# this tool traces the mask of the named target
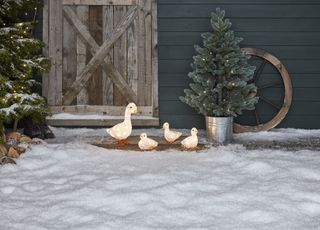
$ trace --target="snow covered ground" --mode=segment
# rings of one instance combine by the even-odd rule
[[[303,150],[294,152],[267,150],[247,150],[240,145],[231,145],[223,147],[213,147],[198,153],[172,151],[160,152],[128,152],[102,149],[85,143],[91,138],[101,138],[106,135],[102,129],[95,130],[85,129],[53,129],[58,139],[31,148],[17,161],[17,165],[6,165],[0,168],[0,229],[28,229],[32,230],[45,229],[131,229],[255,229],[320,229],[320,152]],[[264,133],[235,135],[235,139],[248,140],[295,139],[320,136],[320,130],[311,131],[287,129]],[[161,134],[159,130],[148,130],[148,133]]]

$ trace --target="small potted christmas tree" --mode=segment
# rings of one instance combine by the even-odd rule
[[[203,43],[203,47],[195,46],[197,55],[193,57],[193,61],[192,65],[193,71],[189,73],[189,77],[193,80],[189,89],[185,89],[185,96],[179,99],[183,102],[194,108],[197,112],[206,116],[206,125],[208,136],[214,143],[229,143],[232,137],[233,121],[233,117],[242,113],[242,110],[252,110],[258,99],[253,92],[256,92],[256,85],[247,83],[253,78],[255,67],[248,63],[249,56],[240,49],[239,44],[243,38],[236,37],[231,29],[231,22],[225,18],[225,11],[218,9],[212,13],[211,24],[214,32],[202,33]]]

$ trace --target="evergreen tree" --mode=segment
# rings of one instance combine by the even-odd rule
[[[10,122],[14,121],[14,129],[16,129],[19,119],[28,116],[35,118],[40,118],[48,113],[48,108],[43,97],[36,93],[31,92],[36,84],[40,84],[31,78],[38,72],[42,73],[49,70],[50,64],[49,60],[38,54],[43,46],[42,42],[32,37],[34,23],[26,20],[28,12],[39,7],[38,1],[24,0],[0,0],[0,139],[2,136],[4,122]]]
[[[194,81],[189,85],[191,89],[184,89],[185,95],[179,99],[193,108],[198,112],[206,116],[215,116],[219,117],[230,116],[236,116],[242,113],[242,110],[252,110],[259,99],[251,92],[256,92],[256,85],[247,83],[253,78],[255,67],[248,64],[249,56],[242,52],[239,45],[243,38],[236,37],[231,29],[231,22],[225,18],[225,11],[218,9],[212,13],[211,24],[213,29],[212,33],[202,33],[203,43],[203,47],[195,46],[197,55],[193,57],[193,62],[191,65],[194,70],[187,75]]]

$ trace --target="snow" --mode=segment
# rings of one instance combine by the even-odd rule
[[[1,217],[0,229],[99,229],[181,229],[281,229],[320,229],[320,154],[316,151],[303,150],[294,152],[274,150],[246,150],[242,145],[233,145],[214,147],[196,153],[172,151],[131,152],[103,149],[85,143],[92,138],[101,138],[106,136],[104,129],[66,129],[54,128],[57,139],[32,147],[17,161],[17,165],[6,165],[0,168],[0,213]],[[305,130],[282,129],[265,133],[236,135],[235,139],[250,140],[254,139],[261,140],[299,138],[319,136],[320,130],[311,131]],[[135,133],[146,132],[150,135],[160,135],[163,131],[152,129],[135,131]]]
[[[302,129],[298,129],[288,128],[286,129],[276,129],[269,131],[262,132],[256,133],[248,133],[236,134],[235,137],[237,140],[264,141],[262,140],[273,141],[296,141],[302,138],[311,138],[320,137],[320,130],[314,129],[315,130]]]
[[[59,113],[55,114],[51,115],[53,116],[49,116],[45,119],[51,119],[58,120],[56,119],[67,120],[84,120],[97,119],[101,120],[114,119],[123,119],[123,116],[114,116],[106,115],[88,114],[78,114],[62,113]],[[140,116],[132,116],[131,119],[154,119],[153,117],[149,116],[142,116],[138,115]]]

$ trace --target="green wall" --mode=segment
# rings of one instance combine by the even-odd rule
[[[314,0],[158,0],[159,48],[159,72],[160,116],[161,122],[168,121],[175,127],[186,128],[193,126],[204,128],[203,116],[197,114],[190,108],[179,101],[178,97],[183,94],[183,89],[188,87],[189,79],[186,74],[191,70],[190,65],[194,51],[193,44],[202,44],[200,33],[210,31],[210,14],[217,7],[224,9],[228,18],[230,18],[237,35],[244,38],[242,47],[255,47],[265,49],[279,58],[286,67],[290,75],[293,86],[293,101],[291,109],[285,120],[281,123],[280,127],[309,128],[320,128],[320,0]],[[262,119],[266,120],[274,115],[276,111],[268,105],[261,103],[258,108]],[[266,95],[276,103],[280,105],[283,96],[281,88],[266,91]],[[264,71],[262,77],[267,78],[279,77],[275,69],[269,66]],[[254,118],[252,113],[247,113],[240,118],[244,122],[250,123]]]

